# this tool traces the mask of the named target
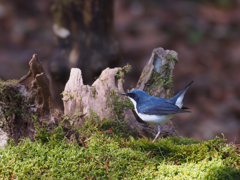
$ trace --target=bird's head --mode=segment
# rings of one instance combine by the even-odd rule
[[[136,89],[134,90],[133,90],[127,93],[123,93],[122,95],[128,96],[131,101],[135,100],[133,101],[137,102],[141,99],[143,99],[148,96],[149,96],[147,93],[141,90]]]

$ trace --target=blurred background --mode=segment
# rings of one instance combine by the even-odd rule
[[[60,109],[62,108],[61,97],[60,95],[69,76],[70,68],[76,66],[87,71],[83,73],[84,83],[90,85],[103,69],[110,67],[123,66],[128,63],[132,66],[132,70],[125,78],[125,90],[135,86],[143,68],[149,59],[154,48],[161,47],[178,52],[179,63],[175,65],[174,76],[174,92],[176,93],[192,80],[195,80],[185,96],[184,105],[191,108],[191,113],[178,115],[173,118],[180,136],[191,137],[201,140],[207,140],[223,133],[229,142],[240,143],[240,0],[231,1],[225,0],[144,0],[122,0],[106,1],[106,7],[103,1],[94,0],[90,1],[78,0],[83,3],[83,19],[78,14],[74,17],[70,6],[61,16],[59,12],[65,4],[63,0],[56,1],[52,0],[30,1],[16,0],[12,1],[0,0],[0,78],[4,80],[13,79],[18,79],[27,74],[29,68],[28,63],[34,53],[38,54],[39,59],[43,62],[46,72],[51,80],[55,106]],[[80,25],[76,24],[75,29],[80,29],[75,37],[78,41],[89,39],[93,39],[81,45],[74,43],[73,36],[72,19],[76,22],[84,22]],[[81,55],[87,58],[80,63],[74,60]],[[83,52],[73,51],[80,48],[77,46],[86,47]],[[89,19],[88,13],[97,13]],[[67,57],[71,57],[69,62],[65,61]],[[72,29],[68,31],[64,27]],[[95,66],[90,67],[91,63]]]

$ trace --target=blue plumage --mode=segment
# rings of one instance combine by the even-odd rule
[[[135,110],[139,117],[144,121],[151,124],[157,124],[158,126],[158,130],[159,130],[157,135],[153,141],[160,135],[161,129],[161,125],[165,124],[168,120],[172,118],[175,114],[189,112],[189,111],[183,110],[188,108],[182,107],[182,101],[184,97],[185,93],[190,85],[194,82],[192,81],[175,96],[171,99],[168,100],[163,98],[150,96],[145,92],[141,90],[136,89],[129,92],[130,93],[125,93],[122,95],[126,95],[132,102],[134,104]]]

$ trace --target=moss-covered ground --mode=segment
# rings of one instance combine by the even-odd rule
[[[32,142],[28,139],[21,140],[19,144],[15,144],[13,140],[9,140],[8,144],[4,149],[0,149],[0,179],[57,179],[150,179],[165,179],[188,180],[193,179],[206,180],[233,180],[240,179],[240,150],[237,145],[224,143],[225,139],[217,137],[215,139],[206,141],[200,141],[193,139],[178,137],[168,137],[154,143],[143,138],[133,138],[131,133],[126,133],[127,130],[121,120],[122,108],[115,105],[127,103],[122,99],[118,99],[115,92],[111,92],[113,108],[114,113],[113,120],[106,119],[102,120],[92,111],[92,117],[86,120],[84,125],[81,130],[75,129],[81,142],[67,140],[63,131],[63,122],[58,124],[60,125],[54,129],[55,134],[50,134],[44,125],[39,129],[37,125],[37,116],[31,115],[37,131],[35,135],[35,142]],[[6,102],[13,102],[11,99],[13,90],[9,91],[1,90],[0,99]],[[71,117],[65,116],[62,121],[67,119],[70,121]],[[15,114],[16,108],[12,108]],[[4,100],[8,96],[8,101]],[[9,104],[15,107],[15,104]],[[17,93],[13,93],[14,97]]]
[[[239,149],[234,145],[224,143],[224,139],[216,137],[215,139],[207,141],[199,141],[192,139],[177,137],[169,137],[155,143],[150,142],[146,139],[135,139],[130,136],[127,138],[113,133],[113,131],[101,131],[95,127],[90,137],[85,140],[84,146],[80,146],[75,142],[70,142],[60,136],[49,136],[47,142],[37,138],[36,142],[32,142],[28,139],[24,139],[17,145],[12,141],[3,149],[0,150],[0,179],[90,179],[175,179],[179,180],[184,179],[202,179],[216,180],[223,179],[240,179],[240,160]]]

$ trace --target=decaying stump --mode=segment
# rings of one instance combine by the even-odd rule
[[[64,107],[64,114],[71,114],[74,120],[74,125],[79,128],[84,124],[86,119],[92,116],[93,111],[101,119],[115,120],[124,119],[127,124],[127,130],[136,130],[139,134],[149,138],[154,138],[155,132],[150,132],[145,123],[141,123],[141,121],[133,111],[133,109],[130,109],[129,103],[125,98],[118,94],[124,92],[122,80],[124,68],[105,69],[97,80],[91,86],[85,85],[83,83],[82,75],[80,70],[75,68],[71,70],[70,78],[66,85],[63,95]],[[151,58],[144,69],[137,84],[136,88],[144,90],[150,94],[155,96],[168,97],[168,98],[172,96],[172,73],[174,66],[177,61],[177,53],[173,51],[165,50],[158,48],[153,51]],[[170,135],[176,135],[175,129],[171,121],[163,126],[163,133]]]
[[[96,123],[100,123],[101,127],[106,122],[114,122],[109,126],[122,127],[123,133],[130,132],[136,132],[135,134],[144,136],[148,138],[153,138],[155,134],[154,130],[148,126],[134,113],[133,106],[129,99],[119,94],[124,92],[123,87],[123,81],[124,73],[130,70],[130,66],[128,65],[122,68],[105,69],[97,80],[91,86],[83,84],[81,70],[76,68],[72,68],[69,80],[66,85],[63,93],[64,109],[64,114],[71,117],[71,123],[68,120],[64,121],[64,130],[67,134],[68,138],[78,139],[71,125],[79,129],[91,118]],[[49,85],[49,81],[45,74],[44,70],[41,63],[35,54],[29,63],[30,67],[28,74],[17,82],[15,81],[0,82],[0,147],[7,143],[6,138],[12,138],[15,142],[19,142],[19,139],[27,137],[35,141],[36,128],[36,124],[40,127],[45,126],[48,132],[53,133],[55,127],[61,119],[60,114],[53,107]],[[165,50],[158,48],[153,51],[151,58],[144,69],[137,84],[136,88],[144,90],[152,95],[168,98],[172,97],[172,73],[174,66],[177,61],[177,53],[173,51]],[[176,135],[175,129],[171,121],[163,126],[163,133],[170,135]]]
[[[34,124],[36,123],[40,126],[44,124],[51,133],[54,124],[56,124],[59,117],[54,108],[52,104],[51,95],[49,85],[49,81],[45,74],[43,67],[40,61],[38,60],[37,55],[34,54],[33,57],[29,63],[30,69],[27,75],[19,80],[18,82],[14,81],[6,82],[0,82],[0,125],[1,123],[0,132],[0,140],[2,140],[4,145],[6,137],[14,139],[15,142],[19,142],[19,139],[27,137],[34,141],[34,136],[36,132]]]
[[[20,79],[18,82],[21,85],[23,85],[21,90],[21,94],[25,94],[27,99],[30,104],[34,106],[35,115],[39,117],[39,121],[41,122],[45,121],[50,122],[54,122],[54,116],[53,114],[54,110],[51,97],[50,87],[50,83],[44,71],[42,64],[38,59],[36,54],[34,54],[32,59],[31,59],[29,63],[30,69],[27,75]]]
[[[122,78],[118,76],[122,73],[123,69],[119,68],[110,69],[108,68],[104,70],[98,79],[94,82],[92,86],[84,85],[81,73],[81,70],[77,68],[73,68],[71,71],[70,78],[66,85],[65,89],[63,93],[64,109],[64,115],[71,114],[74,121],[74,127],[80,128],[85,122],[85,120],[92,116],[96,113],[101,120],[107,119],[121,122],[124,118],[125,114],[130,112],[131,115],[133,113],[129,110],[125,111],[126,105],[124,101],[125,97],[119,97],[118,92],[124,93],[123,87]],[[145,136],[149,137],[150,135],[136,120],[134,116],[132,117],[126,115],[126,120],[128,123],[127,130],[132,131],[137,130],[137,132]]]

